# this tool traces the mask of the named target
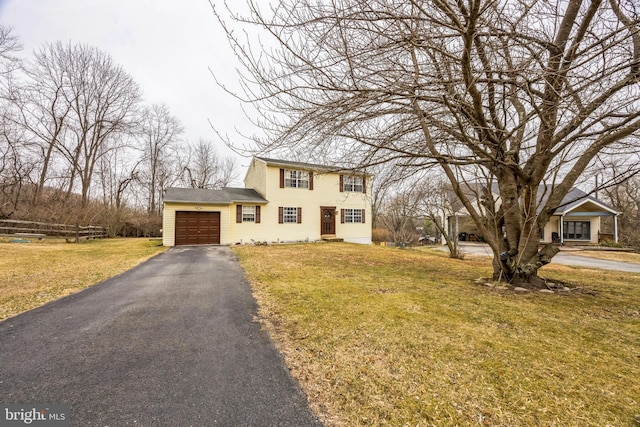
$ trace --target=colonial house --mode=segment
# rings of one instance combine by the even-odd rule
[[[366,244],[371,244],[371,175],[351,170],[338,170],[329,166],[256,157],[251,162],[244,180],[245,188],[225,188],[218,190],[175,188],[168,188],[164,193],[163,228],[163,245],[168,246],[176,245],[265,243],[335,240]]]
[[[556,209],[544,228],[541,235],[541,243],[548,243],[553,242],[570,245],[597,244],[604,240],[611,240],[618,243],[617,211],[595,197],[591,196],[579,189],[573,187],[564,198],[560,205]],[[459,240],[472,241],[481,241],[483,238],[475,225],[465,212],[460,211],[448,218],[449,226],[453,235],[457,235]],[[610,232],[602,233],[602,220],[605,216],[612,218]]]

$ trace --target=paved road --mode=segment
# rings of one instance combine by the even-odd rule
[[[0,403],[39,403],[71,405],[72,426],[307,426],[320,425],[309,409],[304,395],[290,375],[281,357],[255,319],[256,305],[248,285],[231,251],[225,247],[206,246],[174,248],[125,273],[79,293],[7,320],[0,324]]]
[[[561,251],[552,259],[552,263],[559,264],[591,268],[599,268],[603,269],[627,272],[640,273],[640,264],[603,260],[584,256],[576,255],[580,252],[567,252]],[[478,255],[494,256],[488,245],[476,243],[462,243],[460,247],[463,253]],[[446,246],[437,248],[446,251],[448,250]]]

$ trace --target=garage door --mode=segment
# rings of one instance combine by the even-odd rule
[[[194,212],[178,211],[176,213],[175,236],[175,245],[181,245],[216,244],[220,244],[220,212]]]

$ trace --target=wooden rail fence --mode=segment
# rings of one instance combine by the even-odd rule
[[[86,226],[48,223],[28,221],[2,219],[0,222],[0,235],[12,237],[33,237],[37,238],[52,237],[61,237],[69,239],[89,239],[102,238],[107,236],[105,227],[95,226]]]

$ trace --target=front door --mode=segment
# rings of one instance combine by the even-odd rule
[[[321,235],[335,235],[335,218],[335,214],[336,208],[334,207],[321,207]]]

